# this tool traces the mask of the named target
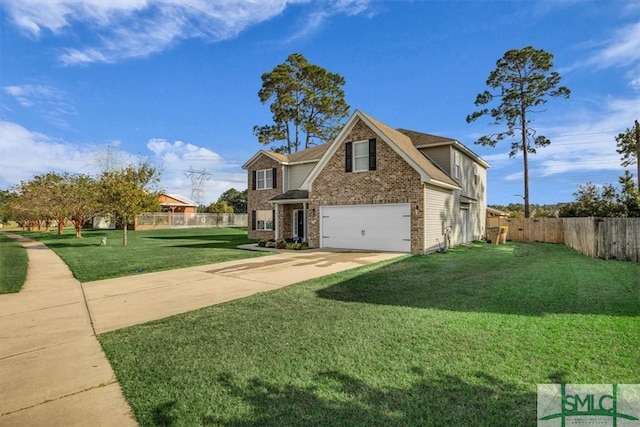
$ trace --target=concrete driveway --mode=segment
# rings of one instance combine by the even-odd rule
[[[186,312],[219,303],[283,287],[302,281],[405,255],[398,253],[371,253],[314,251],[285,252],[263,257],[179,269],[84,283],[82,285],[94,328],[97,334]]]

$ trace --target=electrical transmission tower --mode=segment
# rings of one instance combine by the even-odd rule
[[[112,145],[107,145],[105,149],[105,153],[98,156],[97,162],[102,172],[110,172],[122,165],[122,163],[119,159],[119,154],[116,148]]]
[[[204,181],[210,180],[212,176],[208,171],[204,170],[197,170],[190,166],[189,170],[185,171],[185,176],[191,179],[192,187],[191,198],[198,206],[202,205],[204,197],[204,190],[203,185]]]

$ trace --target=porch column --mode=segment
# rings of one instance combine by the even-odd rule
[[[274,238],[277,240],[279,240],[279,225],[278,227],[279,220],[278,222],[279,215],[278,208],[279,204],[275,202],[274,207],[275,205],[274,223]]]
[[[308,241],[308,225],[307,202],[303,202],[303,208],[304,224],[304,228],[303,232],[305,237],[305,241]]]

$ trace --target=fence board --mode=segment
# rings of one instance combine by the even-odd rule
[[[596,257],[606,259],[615,259],[640,262],[640,218],[528,218],[487,218],[487,230],[491,227],[508,226],[508,240],[523,242],[533,242],[562,243],[590,257]]]

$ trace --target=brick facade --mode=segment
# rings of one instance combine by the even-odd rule
[[[310,193],[310,198],[308,219],[309,247],[318,247],[320,243],[319,235],[320,229],[320,205],[360,205],[394,203],[410,203],[412,215],[411,220],[411,251],[416,253],[423,250],[424,208],[423,185],[419,174],[363,122],[359,118],[351,131],[314,181]],[[366,140],[376,137],[376,170],[360,172],[345,172],[345,143]],[[415,206],[418,206],[418,214],[415,213]]]
[[[397,132],[357,111],[348,121],[345,130],[349,132],[325,147],[334,153],[328,158],[321,157],[328,151],[305,151],[288,156],[260,152],[244,165],[248,173],[248,188],[249,237],[255,239],[291,239],[294,235],[294,210],[304,208],[308,189],[307,218],[307,240],[310,247],[320,247],[320,206],[356,205],[409,204],[411,217],[410,225],[411,253],[436,250],[444,239],[443,232],[451,226],[450,240],[453,245],[482,237],[486,202],[486,163],[474,155],[470,156],[467,148],[462,149],[461,176],[455,180],[450,175],[457,141],[412,131],[400,131],[411,138],[414,145],[407,147],[407,141],[398,137]],[[369,156],[375,155],[375,169],[347,173],[345,166],[347,144],[376,139],[375,152],[371,144]],[[276,189],[252,190],[252,177],[254,170],[277,169]],[[275,230],[263,231],[252,229],[253,210],[277,210]],[[315,170],[310,188],[306,188],[303,175],[294,173],[301,163],[299,154],[312,164],[322,159],[322,170]],[[289,189],[292,193],[279,198],[277,205],[268,201],[284,193],[284,177],[288,183],[295,174],[294,185]],[[423,150],[440,168],[424,158],[415,148],[416,144],[425,144]],[[463,239],[462,219],[468,217],[469,229],[465,228],[467,239]],[[411,156],[411,162],[421,169],[422,175],[408,163],[405,156]],[[433,141],[438,143],[444,141],[447,145],[428,146]],[[433,182],[421,180],[426,172]],[[353,159],[355,145],[350,145],[349,152]],[[306,174],[312,170],[305,162]],[[297,197],[300,191],[304,196]]]
[[[268,200],[282,193],[283,177],[282,168],[279,162],[263,154],[252,163],[250,168],[247,169],[248,175],[248,194],[247,199],[248,203],[247,207],[248,217],[248,237],[252,239],[271,239],[276,237],[273,230],[252,230],[253,218],[253,212],[257,210],[274,210],[273,205],[268,202]],[[252,185],[252,171],[277,168],[276,179],[275,189],[253,190]]]

